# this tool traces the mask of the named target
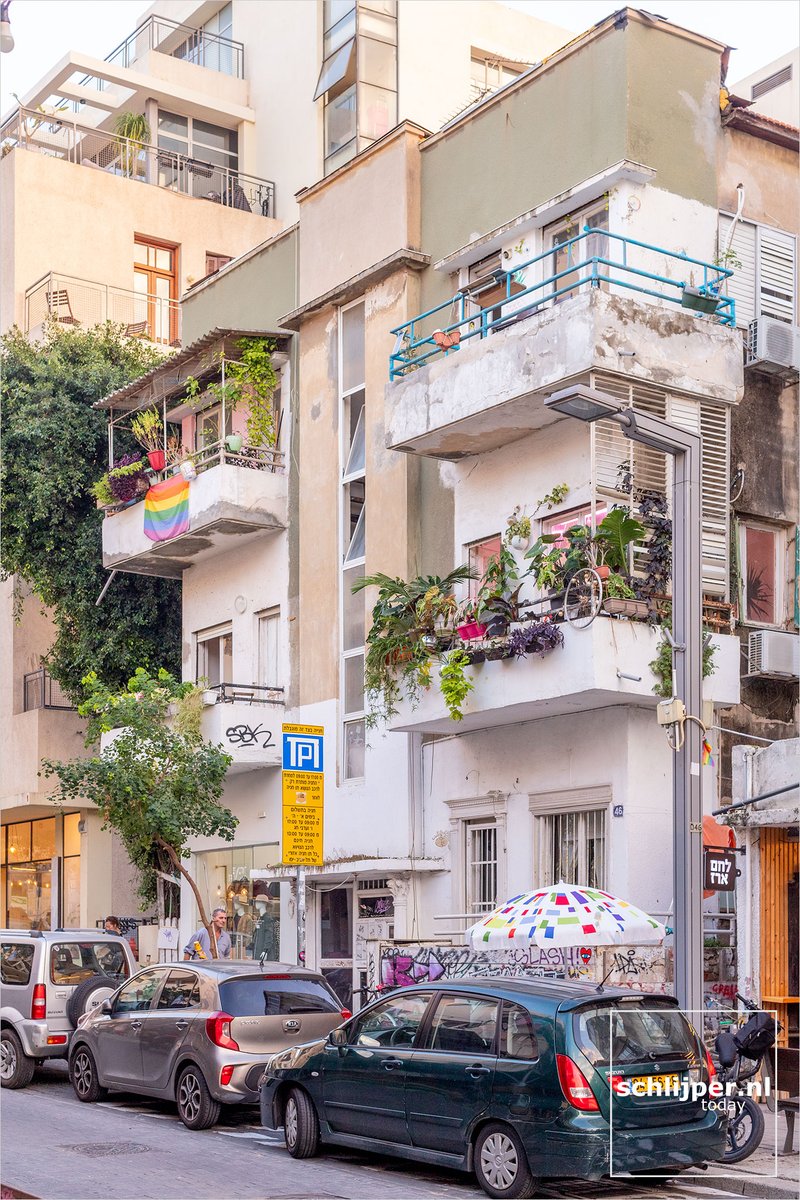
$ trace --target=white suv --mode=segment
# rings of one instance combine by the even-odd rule
[[[51,931],[23,930],[0,930],[0,1084],[7,1088],[21,1088],[31,1082],[36,1063],[46,1058],[67,1057],[72,1034],[83,1015],[101,1004],[137,967],[127,939],[98,930],[64,929]]]

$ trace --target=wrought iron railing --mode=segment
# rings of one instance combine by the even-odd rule
[[[395,380],[438,355],[454,351],[471,338],[481,338],[585,288],[619,288],[686,307],[689,287],[699,292],[697,310],[715,315],[721,324],[735,328],[735,301],[719,292],[732,270],[586,225],[581,233],[534,257],[496,272],[492,280],[479,287],[460,290],[450,299],[391,330],[396,340],[389,362],[390,380]],[[656,255],[654,266],[664,264],[659,271],[644,267]],[[670,278],[664,271],[670,269],[680,270],[677,278]],[[610,257],[615,247],[621,247],[618,259]]]
[[[153,50],[238,78],[244,78],[244,48],[242,43],[226,37],[179,23],[164,17],[153,15],[135,29],[129,37],[107,55],[104,61],[127,68],[131,66],[147,52]]]
[[[251,176],[231,167],[217,165],[201,159],[123,137],[79,123],[66,113],[48,114],[21,107],[10,117],[0,130],[0,154],[4,155],[12,149],[24,149],[162,188],[270,218],[275,214],[275,187],[273,182]]]
[[[284,704],[284,687],[229,683],[221,683],[209,687],[204,690],[217,692],[216,703],[276,704]]]
[[[51,272],[32,285],[25,293],[25,331],[30,332],[39,328],[49,319],[61,324],[89,328],[110,321],[124,326],[124,336],[138,337],[173,347],[181,345],[181,306],[180,301]]]
[[[63,691],[60,684],[48,674],[45,668],[40,669],[25,674],[23,679],[24,707],[25,712],[41,709],[73,710],[74,706]]]
[[[234,465],[274,473],[282,473],[284,469],[284,453],[272,447],[242,445],[239,450],[230,450],[226,441],[222,440],[205,446],[189,455],[197,473],[222,464]]]

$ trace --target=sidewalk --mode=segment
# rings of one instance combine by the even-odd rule
[[[796,1120],[794,1150],[792,1154],[782,1154],[787,1128],[786,1116],[782,1113],[776,1114],[765,1110],[765,1129],[763,1141],[756,1153],[741,1163],[733,1165],[710,1164],[706,1172],[688,1172],[679,1178],[684,1186],[691,1180],[700,1188],[704,1187],[722,1189],[727,1188],[731,1195],[757,1198],[762,1197],[772,1200],[796,1200],[800,1194],[800,1153],[798,1146],[800,1131]]]

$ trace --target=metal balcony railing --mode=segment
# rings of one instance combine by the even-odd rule
[[[141,143],[81,124],[66,114],[48,115],[22,107],[12,114],[0,130],[0,156],[16,148],[31,151],[187,195],[267,217],[275,216],[275,187],[273,182],[245,174],[231,167],[221,166],[171,150]]]
[[[110,321],[123,326],[125,336],[142,338],[173,347],[181,345],[181,306],[179,301],[51,272],[31,286],[25,293],[25,331],[30,333],[50,319],[60,324],[88,328]]]
[[[179,23],[161,16],[151,16],[135,29],[129,37],[106,56],[104,61],[127,68],[131,66],[147,52],[153,50],[238,78],[244,78],[244,48],[242,43],[226,37]]]
[[[41,709],[73,710],[74,706],[62,690],[60,684],[49,675],[45,668],[41,668],[35,671],[25,674],[23,679],[24,705],[25,712]]]
[[[274,704],[284,704],[284,688],[279,686],[249,685],[230,683],[221,683],[210,686],[205,690],[217,692],[216,703]]]
[[[481,337],[587,288],[625,289],[689,308],[684,299],[685,288],[696,288],[702,298],[715,307],[714,314],[721,324],[735,328],[735,300],[718,293],[732,270],[586,225],[582,232],[533,258],[498,271],[490,281],[478,287],[461,290],[445,302],[391,330],[396,340],[389,362],[389,376],[392,381],[441,354],[456,350],[470,338]],[[667,277],[665,270],[676,269],[676,278]],[[647,269],[646,262],[661,270]],[[611,258],[617,248],[619,256]]]
[[[226,442],[222,440],[203,447],[190,455],[192,461],[198,474],[203,471],[222,464],[238,466],[281,474],[284,470],[284,457],[283,452],[271,447],[260,446],[256,447],[244,444],[237,452],[229,449]]]

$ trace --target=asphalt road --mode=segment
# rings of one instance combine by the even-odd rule
[[[284,1150],[282,1137],[260,1128],[256,1109],[229,1109],[220,1125],[209,1131],[191,1132],[182,1125],[171,1105],[118,1093],[103,1104],[83,1105],[74,1098],[63,1063],[53,1063],[38,1071],[32,1085],[22,1091],[2,1092],[0,1111],[0,1179],[6,1188],[45,1200],[230,1200],[251,1197],[273,1200],[408,1200],[425,1197],[440,1200],[476,1200],[484,1195],[471,1177],[415,1164],[331,1148],[312,1160],[294,1161]],[[729,1195],[724,1191],[694,1188],[687,1183],[646,1189],[622,1183],[565,1183],[541,1188],[537,1196],[559,1200],[641,1200],[657,1195],[678,1199]]]

